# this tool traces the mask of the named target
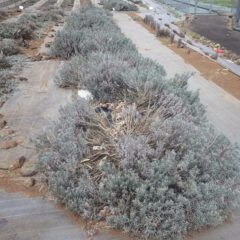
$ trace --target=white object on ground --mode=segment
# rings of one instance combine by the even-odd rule
[[[92,100],[93,98],[93,97],[92,93],[87,90],[84,90],[80,89],[82,90],[78,90],[78,96],[85,99],[86,100]]]
[[[25,8],[23,6],[19,6],[19,9],[22,10]]]

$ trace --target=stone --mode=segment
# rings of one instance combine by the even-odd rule
[[[13,170],[12,171],[22,167],[26,160],[27,159],[23,156],[22,156],[16,160],[9,168],[9,170]]]
[[[7,123],[6,120],[0,120],[0,129],[1,129],[6,126]]]
[[[7,140],[0,143],[0,148],[3,149],[8,149],[16,147],[18,144],[15,140]]]
[[[25,77],[19,77],[19,80],[22,81],[27,81],[29,80]]]
[[[34,61],[41,61],[43,57],[39,54],[37,55],[32,57],[31,60]]]
[[[103,147],[101,146],[93,146],[93,151],[99,151],[103,150]]]
[[[9,160],[1,159],[0,160],[0,169],[3,170],[8,170],[10,165],[10,164]]]
[[[50,48],[51,47],[51,43],[46,43],[45,46],[46,48]]]
[[[35,173],[36,175],[38,171],[37,168],[37,162],[35,161],[30,161],[32,160],[28,161],[27,161],[22,167],[20,171],[21,175],[24,177],[30,177],[35,175]]]
[[[33,187],[36,183],[36,179],[31,177],[31,178],[26,179],[24,183],[25,186],[28,187]]]
[[[111,215],[111,211],[108,206],[106,206],[99,212],[98,216],[102,219],[104,219],[108,216]]]
[[[1,130],[0,131],[0,135],[3,136],[8,136],[13,134],[14,132],[14,130],[5,128]]]

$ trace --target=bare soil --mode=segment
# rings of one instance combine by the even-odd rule
[[[3,14],[0,12],[1,16],[0,14],[0,23],[3,21],[4,21],[9,18],[14,17],[15,17],[21,14],[20,12],[16,11],[4,11],[4,14]]]
[[[198,16],[194,18],[191,22],[189,26],[190,30],[199,34],[210,40],[220,44],[222,46],[227,49],[232,51],[237,54],[240,55],[240,32],[238,31],[231,30],[231,27],[227,16],[219,16],[206,15],[202,16]]]
[[[185,62],[190,64],[196,68],[205,78],[213,82],[219,86],[232,95],[239,99],[240,99],[240,78],[236,75],[230,72],[226,69],[222,67],[215,62],[204,56],[194,51],[189,52],[187,48],[178,48],[176,43],[171,44],[169,38],[158,38],[161,42],[172,50],[183,58]],[[128,13],[129,16],[147,29],[151,33],[155,34],[154,30],[144,23],[142,18],[135,13]],[[240,44],[240,38],[239,41]]]

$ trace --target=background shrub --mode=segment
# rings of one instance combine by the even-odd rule
[[[138,9],[136,5],[128,3],[128,2],[121,0],[102,0],[101,3],[102,3],[104,8],[109,10],[113,10],[114,9],[116,11],[137,11]]]
[[[9,68],[12,66],[5,55],[1,52],[0,53],[0,70],[4,69]]]
[[[18,53],[19,53],[19,49],[16,45],[15,41],[11,39],[3,39],[1,40],[0,41],[0,52],[2,52],[5,56],[9,56],[14,55]]]
[[[54,21],[62,19],[64,13],[60,10],[52,10],[50,11],[45,11],[47,12],[33,14],[33,13],[29,14],[25,14],[20,17],[19,18],[16,22],[11,22],[1,23],[0,26],[0,38],[16,39],[20,39],[29,40],[34,38],[35,36],[34,32],[40,29],[44,24],[44,22],[50,21]]]
[[[107,51],[118,54],[117,53],[122,51],[129,52],[136,51],[136,49],[132,42],[129,39],[125,38],[118,28],[104,11],[97,9],[93,7],[87,7],[80,11],[72,14],[66,21],[66,25],[62,31],[57,32],[51,51],[52,55],[66,59],[79,54],[85,56],[94,51],[100,51],[104,52]]]
[[[69,62],[64,64],[63,66],[59,71],[57,75],[54,80],[56,84],[60,87],[66,88],[67,87],[76,88],[78,87],[82,77],[82,72],[85,59],[83,57],[75,56],[76,57],[72,57],[72,58]]]

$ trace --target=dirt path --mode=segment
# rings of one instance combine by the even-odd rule
[[[231,141],[240,143],[240,101],[210,81],[209,81],[200,75],[202,74],[191,65],[184,62],[185,61],[171,50],[155,38],[156,37],[138,23],[134,21],[124,13],[115,13],[114,18],[121,29],[136,45],[140,53],[155,60],[165,67],[166,70],[169,77],[173,76],[177,73],[193,72],[195,74],[189,81],[189,88],[192,90],[200,89],[200,96],[201,102],[207,107],[207,115],[210,120],[218,131],[224,133]]]
[[[94,228],[87,224],[88,223],[81,222],[74,216],[60,207],[53,204],[46,199],[40,197],[30,198],[18,193],[8,193],[0,190],[0,240],[53,240],[57,239],[60,240],[121,240],[128,239],[116,232],[108,233],[99,232],[98,228]]]
[[[60,63],[57,61],[52,61],[48,61],[34,62],[29,64],[28,67],[23,70],[22,77],[24,77],[28,80],[20,85],[18,90],[14,94],[4,105],[1,112],[4,116],[9,128],[14,130],[17,135],[18,146],[14,148],[6,150],[1,150],[0,155],[0,159],[9,162],[9,166],[14,162],[17,157],[25,156],[27,160],[34,157],[35,152],[30,142],[36,135],[49,125],[51,120],[57,119],[59,107],[70,101],[71,97],[71,91],[64,90],[59,88],[54,84],[53,79],[59,67]]]

